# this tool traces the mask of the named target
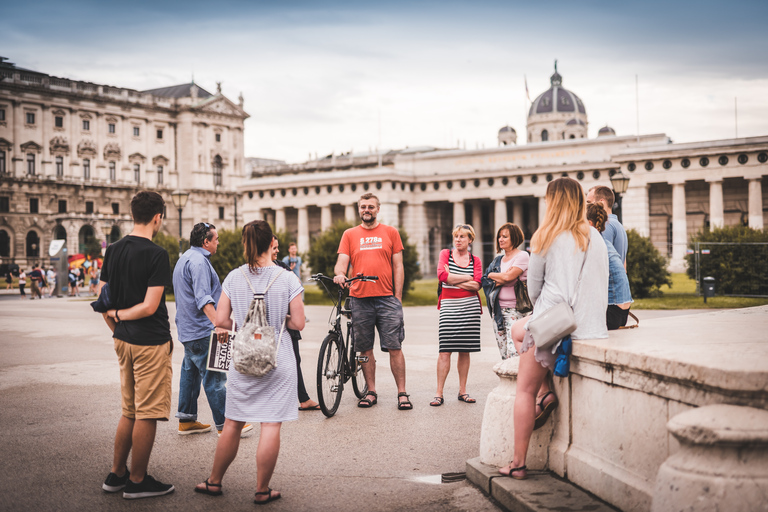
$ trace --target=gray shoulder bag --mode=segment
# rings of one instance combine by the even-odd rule
[[[581,283],[583,270],[585,265],[591,241],[590,241],[587,248],[574,292],[571,299],[571,303],[567,302],[562,302],[557,304],[532,320],[528,322],[527,326],[537,348],[544,350],[549,349],[563,338],[576,330],[577,326],[573,309],[574,301]]]

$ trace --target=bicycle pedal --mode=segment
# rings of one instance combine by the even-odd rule
[[[339,388],[337,385],[335,385],[331,387],[331,392],[335,393],[338,392]]]
[[[360,363],[367,363],[369,359],[368,356],[356,356],[356,361]]]

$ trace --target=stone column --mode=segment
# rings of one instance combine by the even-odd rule
[[[710,228],[722,228],[724,225],[724,212],[723,199],[722,178],[716,178],[709,182],[710,187],[709,196],[709,212]]]
[[[285,231],[287,223],[286,222],[286,213],[284,208],[275,208],[275,223],[274,225],[275,231]]]
[[[14,176],[22,176],[27,173],[24,167],[26,157],[22,152],[20,146],[23,143],[22,138],[22,128],[25,121],[22,103],[14,100],[13,105],[13,150],[11,156],[8,169],[12,172]],[[24,256],[26,256],[26,252],[23,252]]]
[[[546,201],[544,196],[538,196],[538,218],[537,227],[542,225],[543,222],[546,215],[547,208]]]
[[[330,205],[321,206],[321,231],[325,231],[331,227],[332,223],[332,214]]]
[[[764,225],[763,220],[762,187],[761,178],[754,178],[749,179],[748,192],[748,217],[749,227],[753,229],[762,230]]]
[[[688,239],[687,237],[686,208],[685,183],[681,182],[672,184],[672,210],[673,236],[672,259],[670,263],[670,270],[677,272],[682,272],[685,268],[684,256],[685,257]]]
[[[345,220],[354,224],[359,220],[357,213],[357,209],[356,205],[345,205],[344,216]]]
[[[40,122],[42,139],[41,144],[40,166],[39,175],[42,176],[47,176],[49,170],[53,167],[49,165],[51,156],[49,150],[49,131],[47,127],[47,115],[49,108],[49,106],[43,104],[41,107],[41,114]]]
[[[462,199],[453,203],[453,226],[466,223],[466,214],[464,202]]]
[[[650,233],[649,200],[649,185],[645,184],[634,186],[630,186],[622,198],[622,222],[626,229],[635,229],[641,236],[648,237]]]
[[[399,207],[398,203],[388,202],[382,202],[380,206],[380,211],[378,216],[378,220],[384,224],[396,227],[400,225],[399,214]]]
[[[499,199],[494,199],[494,234],[497,233],[499,228],[509,220],[508,217],[507,207],[505,198]]]
[[[519,226],[523,231],[525,230],[523,225],[524,219],[522,198],[515,198],[513,204],[513,213],[512,222]]]
[[[472,225],[475,231],[476,235],[476,239],[474,244],[472,244],[481,250],[474,249],[473,253],[479,256],[482,256],[482,250],[480,247],[483,241],[482,238],[482,203],[479,201],[474,201],[472,205]]]
[[[408,204],[406,207],[406,215],[403,221],[403,226],[408,234],[410,243],[414,244],[417,249],[421,273],[425,276],[431,274],[433,269],[429,266],[428,228],[427,223],[426,206],[422,203],[418,204]]]
[[[305,252],[309,250],[310,244],[309,232],[308,211],[306,206],[298,207],[298,229],[297,244],[300,251]]]

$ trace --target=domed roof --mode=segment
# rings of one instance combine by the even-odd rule
[[[572,92],[562,87],[562,77],[557,71],[557,62],[555,62],[555,71],[550,79],[552,87],[540,95],[533,101],[529,111],[529,117],[535,114],[544,114],[556,112],[566,113],[570,112],[587,114],[582,100]]]
[[[516,133],[515,129],[508,125],[503,127],[499,130],[499,133],[510,132]]]
[[[603,127],[598,131],[598,137],[603,136],[616,135],[615,130],[607,125]]]
[[[578,125],[585,126],[586,124],[582,120],[574,118],[574,119],[569,120],[566,124],[567,125]]]

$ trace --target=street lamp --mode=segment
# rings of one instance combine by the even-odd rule
[[[172,201],[174,205],[177,208],[179,216],[179,254],[181,257],[182,251],[182,211],[187,202],[189,195],[189,193],[181,191],[182,190],[178,189],[172,193]]]
[[[625,175],[619,169],[610,179],[615,196],[616,208],[619,212],[614,211],[620,223],[622,223],[622,214],[621,195],[627,191],[630,178]]]

